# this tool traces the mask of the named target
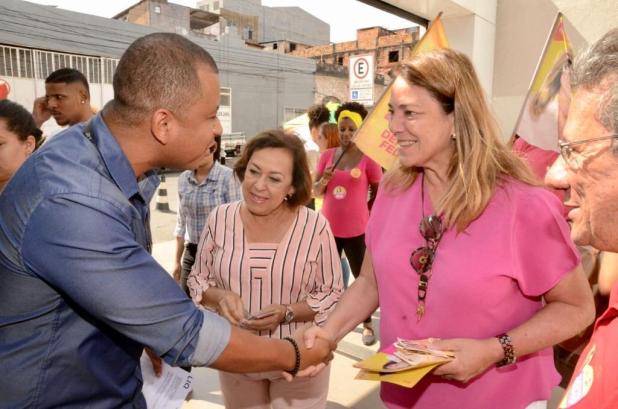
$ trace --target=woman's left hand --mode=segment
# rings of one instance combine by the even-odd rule
[[[491,366],[503,359],[504,353],[499,341],[495,338],[490,338],[481,340],[471,339],[457,339],[439,340],[435,339],[429,344],[431,348],[442,350],[452,351],[456,357],[453,360],[436,368],[432,374],[450,380],[454,380],[465,383],[484,372]]]
[[[262,309],[259,313],[255,314],[257,316],[263,316],[264,318],[243,319],[241,323],[242,327],[245,328],[257,331],[266,330],[272,330],[282,323],[285,317],[286,311],[287,311],[285,306],[280,304],[273,304],[275,305],[270,305]]]

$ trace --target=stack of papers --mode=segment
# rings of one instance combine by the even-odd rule
[[[433,349],[425,342],[398,339],[398,341],[383,351],[353,365],[361,369],[355,379],[370,380],[388,382],[410,388],[417,384],[422,378],[436,367],[455,358],[452,352]]]

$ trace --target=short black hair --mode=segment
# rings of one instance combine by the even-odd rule
[[[287,200],[287,204],[291,207],[296,207],[308,203],[311,198],[311,174],[309,168],[307,157],[303,142],[296,134],[279,129],[272,129],[260,133],[254,137],[244,146],[241,157],[235,164],[234,171],[239,180],[243,182],[248,164],[253,154],[257,151],[268,148],[281,148],[291,153],[293,159],[292,182],[294,189],[294,194]]]
[[[5,120],[7,130],[12,133],[16,134],[21,141],[26,141],[31,134],[35,139],[36,147],[40,146],[43,140],[42,136],[42,132],[36,125],[30,112],[17,103],[16,103],[6,99],[0,101],[0,120]]]
[[[160,108],[168,109],[178,115],[182,115],[201,95],[201,87],[197,72],[200,66],[206,66],[215,73],[219,73],[215,61],[206,50],[184,37],[173,33],[154,33],[142,37],[133,42],[122,55],[113,78],[114,99],[110,103],[110,108],[128,123],[134,125],[142,121],[145,116]]]
[[[75,69],[71,68],[62,68],[53,72],[46,78],[45,82],[46,84],[51,83],[64,83],[68,84],[75,83],[81,83],[84,87],[86,91],[88,99],[90,98],[89,85],[87,80],[85,76],[79,71]]]
[[[368,112],[364,105],[357,102],[346,102],[338,107],[335,113],[335,117],[337,121],[339,121],[339,117],[342,111],[346,110],[358,113],[364,121],[368,113]]]

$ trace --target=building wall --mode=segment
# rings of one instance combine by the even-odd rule
[[[132,23],[143,25],[149,25],[150,21],[149,16],[149,2],[147,1],[137,5],[131,9],[129,11],[125,17],[124,21],[134,22]]]
[[[92,85],[93,105],[101,108],[111,97],[111,77],[116,65],[116,60],[133,41],[144,35],[160,31],[159,28],[137,25],[115,20],[57,9],[17,0],[1,0],[7,14],[0,13],[0,49],[9,48],[16,52],[0,53],[0,77],[9,80],[12,90],[19,89],[19,92],[11,91],[24,106],[32,106],[32,101],[43,93],[42,81],[50,72],[63,66],[78,68],[86,74],[90,82],[101,86]],[[315,61],[292,56],[275,54],[247,48],[244,41],[233,35],[222,35],[219,42],[195,36],[189,33],[187,37],[212,55],[219,68],[220,86],[231,88],[232,100],[232,131],[253,135],[265,129],[282,126],[286,108],[304,110],[313,103]],[[49,28],[60,28],[58,21],[73,28],[69,31],[59,30],[54,38],[49,38]],[[93,27],[97,27],[97,36],[90,35]],[[44,55],[50,66],[42,64]],[[10,73],[5,70],[7,63],[11,66]],[[64,56],[62,66],[56,64]],[[29,66],[24,62],[29,55]]]
[[[334,96],[342,102],[350,101],[350,83],[348,77],[348,72],[343,68],[339,74],[327,72],[318,68],[315,75],[315,92],[313,102],[320,105],[325,97]],[[386,89],[387,85],[380,83],[375,83],[373,91],[376,102]]]
[[[155,27],[162,31],[179,33],[180,34],[186,34],[190,29],[190,8],[164,1],[153,0],[149,0],[137,4],[133,7],[123,16],[118,19],[140,25]],[[157,7],[160,12],[157,13]]]
[[[399,63],[410,56],[414,45],[419,38],[419,32],[417,27],[398,30],[393,32],[380,27],[372,27],[364,29],[357,30],[357,39],[353,41],[323,45],[297,50],[290,54],[315,59],[321,63],[340,65],[348,68],[350,56],[367,53],[376,53],[376,74],[387,75],[389,71]],[[389,62],[389,56],[391,52],[397,53],[398,61]]]
[[[245,40],[257,41],[259,37],[259,28],[258,17],[246,15],[225,9],[222,9],[220,14],[225,20],[228,27],[235,27],[239,36]],[[247,36],[245,32],[246,27],[251,28],[251,37]],[[232,31],[232,28],[228,29]]]
[[[179,33],[180,34],[186,34],[190,29],[190,8],[172,3],[153,1],[148,1],[150,14],[150,26],[159,28],[166,31]],[[160,7],[160,13],[155,12],[156,7]]]
[[[330,26],[307,12],[297,7],[264,7],[263,12],[260,16],[261,32],[260,42],[265,42],[281,40],[286,40],[303,44],[314,45],[322,44],[330,42]]]
[[[283,40],[279,41],[264,43],[259,44],[263,46],[265,51],[267,51],[282,54],[287,54],[293,51],[307,48],[311,46],[309,46],[302,44],[295,43],[288,41]]]
[[[257,17],[259,22],[257,42],[268,42],[286,40],[298,43],[314,45],[328,43],[330,39],[330,26],[326,23],[307,12],[297,7],[272,7],[262,6],[260,0],[220,0],[221,14],[224,15],[226,11],[244,15]],[[212,12],[213,0],[202,0],[197,3],[198,7],[203,7],[208,4]],[[242,34],[242,29],[238,32]]]
[[[281,126],[285,118],[285,108],[305,110],[314,102],[314,75],[316,64],[313,60],[249,49],[245,48],[245,44],[236,37],[226,35],[218,42],[209,42],[210,46],[206,48],[213,56],[220,70],[221,87],[230,87],[232,91],[232,131],[243,132],[248,136],[252,136],[263,130]]]

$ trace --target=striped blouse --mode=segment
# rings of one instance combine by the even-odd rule
[[[188,279],[188,284],[193,300],[197,303],[201,302],[203,291],[212,286],[234,292],[240,296],[247,312],[253,314],[270,304],[293,304],[304,300],[316,314],[314,320],[321,325],[335,306],[342,292],[341,264],[329,224],[322,215],[303,206],[299,207],[296,218],[280,243],[248,243],[240,215],[241,201],[216,207],[210,214],[207,225],[201,236],[195,263]],[[279,338],[288,336],[303,323],[293,322],[289,324],[282,324],[271,331],[260,331],[260,335],[266,335]]]

